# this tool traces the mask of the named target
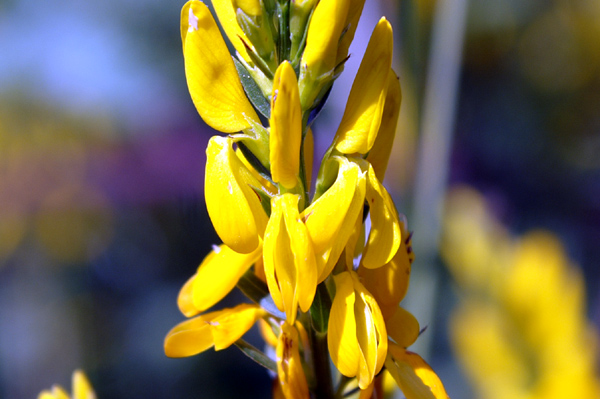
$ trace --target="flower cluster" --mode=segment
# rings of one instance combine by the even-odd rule
[[[473,385],[478,398],[487,399],[505,398],[556,399],[569,397],[587,399],[600,398],[600,380],[597,373],[598,355],[597,331],[585,317],[585,287],[582,274],[568,259],[559,238],[547,231],[532,231],[520,238],[513,237],[495,220],[482,196],[473,189],[455,188],[448,197],[443,243],[443,256],[461,291],[462,302],[452,316],[451,337],[456,353]]]
[[[212,4],[224,32],[237,52],[233,58],[208,7],[200,1],[191,0],[182,8],[181,29],[186,75],[191,97],[201,117],[209,126],[228,135],[211,137],[206,152],[205,198],[209,216],[223,244],[214,248],[181,290],[178,301],[181,312],[190,318],[173,328],[165,338],[165,353],[172,357],[192,356],[213,347],[218,351],[234,344],[278,375],[277,393],[286,398],[346,397],[354,380],[362,398],[369,398],[384,365],[409,398],[447,398],[444,388],[434,372],[419,356],[406,350],[417,338],[421,329],[415,317],[398,305],[407,291],[412,259],[411,237],[382,182],[393,142],[401,98],[400,82],[391,67],[393,42],[391,25],[384,17],[376,24],[353,85],[338,129],[321,162],[313,188],[311,182],[314,145],[311,126],[325,102],[336,78],[342,72],[365,0],[213,0]],[[276,359],[271,359],[241,338],[258,321],[267,344],[273,346]],[[208,312],[237,285],[253,302]],[[334,393],[329,358],[342,376]]]

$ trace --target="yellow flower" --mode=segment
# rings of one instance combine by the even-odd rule
[[[385,363],[386,367],[401,389],[407,399],[449,399],[444,387],[438,376],[431,368],[418,354],[408,351],[397,345],[390,343],[389,348],[389,354]]]
[[[373,295],[377,301],[383,314],[386,319],[393,315],[408,290],[411,267],[414,257],[411,244],[412,235],[407,231],[405,221],[400,222],[402,241],[400,246],[394,257],[386,264],[380,268],[371,269],[359,267],[358,272],[362,282],[365,286]]]
[[[367,154],[373,145],[379,130],[387,92],[389,84],[388,79],[391,69],[393,42],[392,28],[386,19],[382,18],[377,25],[374,30],[363,58],[350,92],[345,111],[337,131],[335,141],[335,149],[345,154],[361,153]]]
[[[165,339],[164,348],[166,355],[170,357],[184,357],[196,355],[214,346],[215,350],[221,350],[230,346],[243,336],[254,324],[258,320],[268,313],[258,305],[248,304],[242,304],[235,307],[207,313],[182,322],[169,331]]]
[[[295,323],[298,304],[304,313],[308,311],[314,298],[317,284],[317,267],[313,247],[306,226],[299,216],[298,207],[299,196],[289,193],[272,198],[272,212],[265,232],[264,253],[263,257],[266,280],[271,294],[275,303],[280,310],[285,311],[289,324]]]
[[[298,333],[295,327],[285,322],[282,326],[276,349],[278,376],[279,383],[286,399],[309,399],[309,393],[307,381],[302,366],[302,360],[300,356],[298,345],[299,338]]]
[[[367,268],[378,268],[391,261],[401,244],[401,235],[400,224],[396,210],[393,201],[385,188],[376,177],[373,167],[365,161],[358,160],[367,177],[365,199],[370,208],[369,212],[371,220],[371,227],[365,248],[364,249],[361,264]]]
[[[181,289],[178,299],[179,308],[185,316],[191,317],[210,308],[222,299],[234,288],[241,277],[262,255],[262,245],[249,254],[241,254],[234,251],[225,245],[221,245],[213,250],[202,262],[195,273]]]
[[[82,370],[76,370],[72,376],[72,396],[69,396],[67,392],[61,387],[57,385],[53,386],[51,390],[44,390],[38,395],[38,399],[96,399],[96,395],[90,383]]]
[[[320,197],[304,210],[302,214],[315,251],[318,271],[318,282],[323,281],[331,272],[343,250],[353,230],[352,229],[363,208],[366,186],[364,174],[356,164],[348,161],[345,157],[336,157],[331,161],[338,166],[337,178],[331,187]]]
[[[291,189],[297,186],[300,161],[300,150],[302,138],[302,116],[296,75],[290,63],[285,60],[278,68],[274,78],[271,102],[270,133],[270,160],[273,182],[280,183],[287,189]]]
[[[253,252],[259,245],[260,239],[264,233],[268,218],[261,204],[261,200],[255,191],[259,188],[260,184],[237,156],[232,147],[233,139],[215,136],[210,139],[206,152],[207,156],[205,183],[205,196],[208,213],[217,233],[224,243],[236,252],[243,253]]]
[[[200,1],[192,0],[185,5],[182,11],[182,24],[181,28],[184,52],[186,76],[191,97],[200,115],[207,124],[217,130],[227,133],[236,132],[253,127],[251,121],[259,121],[258,117],[246,96],[228,49],[208,8]]]
[[[330,313],[328,333],[328,347],[333,362],[342,375],[349,377],[357,376],[360,389],[365,389],[381,369],[384,363],[388,347],[386,327],[380,310],[374,298],[359,281],[358,275],[352,271],[346,271],[334,276],[336,291]]]

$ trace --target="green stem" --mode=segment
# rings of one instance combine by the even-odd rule
[[[311,332],[310,336],[311,342],[314,371],[316,381],[315,394],[315,399],[335,399],[335,395],[332,380],[327,343],[327,333],[319,333],[311,328]]]

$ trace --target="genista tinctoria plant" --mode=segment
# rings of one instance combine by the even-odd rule
[[[187,81],[192,100],[205,123],[224,134],[211,137],[206,152],[205,198],[209,216],[223,244],[215,247],[181,289],[178,300],[179,308],[188,319],[171,329],[163,344],[169,357],[193,356],[210,348],[221,350],[234,344],[276,376],[274,397],[292,399],[310,398],[381,397],[382,369],[387,369],[408,398],[448,398],[440,379],[420,356],[406,349],[419,337],[420,327],[414,316],[399,306],[408,288],[412,260],[411,235],[382,183],[394,137],[401,99],[399,79],[391,68],[393,42],[391,24],[383,17],[375,26],[349,96],[341,122],[321,162],[313,188],[311,184],[313,153],[311,125],[322,108],[337,77],[342,73],[365,0],[214,0],[211,5],[236,54],[232,56],[207,5],[194,0],[184,4],[181,16],[181,32]],[[244,341],[242,336],[258,322],[272,357]],[[220,310],[209,310],[237,286],[251,301]]]

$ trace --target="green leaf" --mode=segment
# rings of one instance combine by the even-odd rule
[[[318,285],[315,297],[310,309],[310,313],[312,318],[312,324],[314,329],[319,333],[327,333],[329,316],[332,303],[325,282]]]
[[[245,66],[234,57],[232,57],[243,87],[248,97],[257,110],[266,118],[270,118],[270,103],[264,96],[261,90],[257,84],[252,78]]]
[[[268,356],[258,349],[244,340],[240,339],[234,343],[242,352],[257,363],[271,371],[277,374],[277,366],[276,362],[268,357]]]

